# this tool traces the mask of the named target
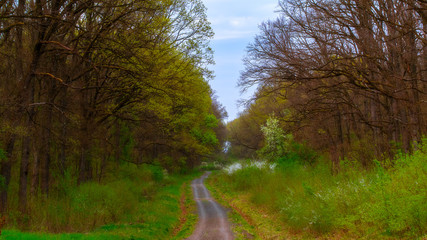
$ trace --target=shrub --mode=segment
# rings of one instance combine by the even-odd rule
[[[281,159],[273,172],[267,168],[246,167],[242,164],[232,172],[222,174],[223,184],[231,186],[233,190],[250,194],[251,201],[255,204],[266,206],[274,212],[280,212],[285,223],[297,230],[309,230],[321,234],[342,229],[348,232],[354,238],[368,237],[373,238],[380,238],[384,236],[412,239],[427,235],[427,147],[425,143],[417,146],[418,150],[411,155],[398,154],[394,166],[387,169],[377,162],[376,167],[366,170],[362,168],[363,162],[357,161],[343,161],[339,173],[333,175],[329,165],[319,162],[313,165],[301,164],[300,157],[297,153],[292,157]]]
[[[124,163],[118,167],[114,174],[108,175],[103,183],[91,181],[77,186],[70,171],[66,171],[64,176],[55,176],[58,180],[56,187],[52,188],[48,198],[36,197],[29,199],[29,211],[28,218],[23,219],[18,212],[10,211],[9,222],[16,225],[17,222],[24,223],[29,229],[25,230],[59,232],[90,231],[97,227],[110,223],[140,222],[144,211],[151,208],[144,208],[149,200],[153,200],[159,190],[158,182],[162,185],[166,185],[163,169],[157,166],[145,165],[137,166],[133,164]]]

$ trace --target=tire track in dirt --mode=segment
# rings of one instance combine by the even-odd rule
[[[209,176],[210,172],[207,172],[201,177],[197,179],[193,180],[192,185],[193,193],[195,200],[197,204],[199,219],[198,223],[194,232],[187,240],[230,240],[234,239],[227,217],[227,214],[223,207],[216,202],[211,196],[209,192],[204,185],[204,180]]]

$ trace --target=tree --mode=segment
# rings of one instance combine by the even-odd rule
[[[196,165],[200,161],[199,156],[212,154],[217,146],[216,118],[211,97],[211,90],[207,81],[212,75],[207,66],[213,62],[208,40],[214,35],[206,18],[205,8],[200,0],[144,1],[124,1],[118,0],[96,1],[81,0],[25,1],[0,1],[0,144],[6,151],[6,159],[0,162],[1,173],[5,179],[7,189],[15,163],[19,163],[19,196],[11,198],[7,196],[8,191],[1,190],[2,210],[7,208],[7,199],[18,199],[23,213],[27,212],[29,192],[34,199],[49,197],[51,191],[59,188],[57,179],[51,177],[71,173],[78,184],[96,179],[101,181],[106,172],[123,161],[133,161],[138,164],[152,163],[168,155],[173,161],[163,165],[171,168]],[[14,146],[22,146],[20,155]]]
[[[270,88],[272,92],[281,92],[285,89],[286,108],[290,109],[295,123],[293,132],[296,137],[308,139],[315,148],[331,152],[334,161],[352,151],[352,146],[366,138],[374,143],[375,151],[372,157],[381,158],[385,155],[392,156],[394,151],[391,142],[400,143],[404,151],[411,151],[412,142],[419,140],[426,130],[425,111],[425,81],[423,77],[424,61],[421,56],[423,52],[422,47],[426,37],[422,33],[422,17],[418,3],[410,2],[379,0],[375,1],[317,0],[293,1],[280,1],[282,15],[276,20],[263,23],[260,27],[261,33],[248,48],[248,55],[245,60],[246,68],[241,77],[240,85],[243,89],[256,85]]]
[[[277,160],[285,155],[289,152],[289,145],[292,140],[292,135],[288,134],[286,136],[279,124],[279,120],[273,115],[268,118],[265,125],[260,127],[263,133],[265,141],[265,145],[260,151],[261,156],[265,157],[271,161]]]

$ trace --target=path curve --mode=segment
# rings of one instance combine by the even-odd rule
[[[211,196],[209,192],[204,185],[204,180],[209,176],[210,172],[206,172],[203,176],[197,179],[193,180],[192,184],[193,194],[197,205],[199,217],[198,223],[194,232],[187,240],[230,240],[234,239],[227,217],[227,214],[223,207],[216,202]]]

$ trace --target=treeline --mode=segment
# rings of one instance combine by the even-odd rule
[[[372,159],[383,159],[393,157],[397,151],[411,152],[416,144],[427,131],[427,97],[426,93],[427,49],[427,5],[424,1],[412,0],[395,1],[391,0],[321,0],[306,0],[302,1],[280,0],[279,18],[260,24],[260,31],[253,43],[248,46],[245,60],[246,68],[242,74],[239,85],[244,89],[254,86],[259,86],[257,92],[246,111],[237,119],[229,125],[232,149],[237,154],[252,154],[262,146],[262,134],[258,126],[264,124],[269,115],[273,113],[280,119],[283,129],[294,135],[297,140],[304,140],[317,150],[330,153],[334,164],[344,157],[356,159],[366,166],[372,165]]]
[[[79,184],[94,180],[101,181],[104,175],[114,170],[121,162],[128,161],[136,164],[153,163],[172,171],[177,171],[194,166],[202,158],[221,148],[224,125],[221,120],[226,114],[221,105],[215,100],[207,81],[213,75],[206,67],[213,62],[208,42],[213,33],[207,20],[204,6],[200,0],[148,0],[144,1],[122,0],[50,0],[12,1],[0,1],[0,137],[1,201],[0,210],[3,214],[11,203],[25,213],[31,199],[46,196],[57,186],[61,176],[70,175]]]

